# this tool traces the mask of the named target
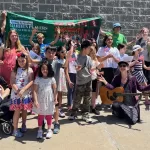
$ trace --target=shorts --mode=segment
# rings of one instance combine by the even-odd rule
[[[92,81],[92,92],[96,92],[97,90],[97,79],[93,80]]]

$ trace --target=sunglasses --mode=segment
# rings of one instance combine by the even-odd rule
[[[123,67],[127,67],[127,65],[123,64],[119,66],[120,68]]]
[[[66,53],[66,51],[62,51],[59,53],[63,53],[61,54]]]

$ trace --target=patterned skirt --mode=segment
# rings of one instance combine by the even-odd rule
[[[132,76],[135,76],[138,82],[138,83],[142,83],[147,82],[147,80],[143,72],[143,70],[139,71],[140,70],[136,71],[138,70],[133,70],[132,72]]]
[[[30,97],[26,97],[22,99],[20,98],[15,99],[11,99],[11,103],[9,109],[11,110],[9,111],[20,110],[31,110],[32,108],[33,103],[32,102],[32,98]]]

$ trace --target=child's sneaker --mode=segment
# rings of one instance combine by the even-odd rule
[[[58,134],[60,130],[60,124],[56,123],[54,124],[54,128],[53,132],[54,134]]]
[[[42,139],[43,137],[43,131],[42,130],[38,130],[37,137],[37,139]]]
[[[50,128],[48,131],[47,129],[46,139],[50,139],[52,136],[52,130]]]
[[[64,112],[60,109],[59,110],[59,117],[64,118],[65,116]]]
[[[90,116],[88,115],[90,114],[83,114],[82,117],[82,119],[88,123],[92,123],[92,120]]]
[[[23,137],[23,133],[18,130],[14,131],[12,135],[17,138],[19,138]]]
[[[22,124],[21,132],[24,133],[27,131],[26,125],[24,124]]]

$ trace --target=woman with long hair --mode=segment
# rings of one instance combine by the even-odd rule
[[[8,37],[6,43],[6,47],[1,54],[0,59],[1,59],[0,62],[0,74],[6,81],[9,86],[10,86],[10,75],[12,71],[15,66],[17,53],[19,51],[23,51],[21,50],[25,48],[24,47],[21,43],[19,39],[19,37],[18,33],[14,30],[10,30],[9,34],[8,32]]]
[[[111,83],[107,82],[104,77],[100,76],[98,80],[104,83],[108,89],[112,89],[111,90],[117,87],[123,87],[125,93],[137,93],[137,89],[139,91],[149,91],[150,89],[150,85],[146,86],[141,86],[138,82],[135,76],[131,76],[129,72],[129,64],[127,62],[121,61],[118,64],[120,72],[118,75],[116,75]],[[112,106],[113,114],[118,117],[121,118],[125,118],[128,122],[130,124],[134,124],[132,119],[128,116],[125,110],[123,109],[122,104],[124,104],[126,106],[134,106],[136,108],[138,116],[138,120],[136,121],[140,121],[140,112],[139,105],[136,106],[137,102],[136,97],[134,96],[125,96],[123,102],[124,103],[114,102]]]

